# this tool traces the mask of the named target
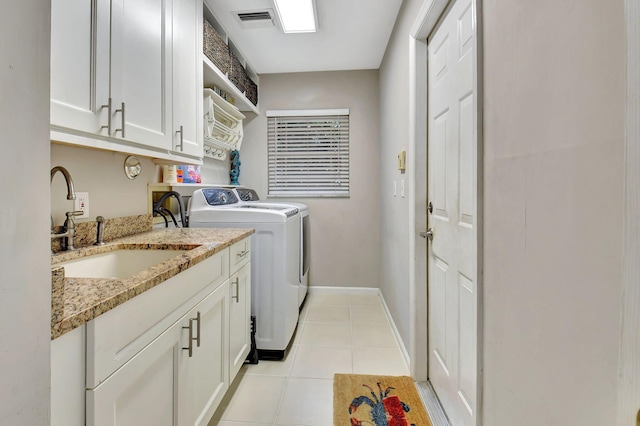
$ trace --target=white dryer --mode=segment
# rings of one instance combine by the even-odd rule
[[[251,236],[252,252],[251,270],[252,278],[252,313],[256,318],[256,344],[260,359],[283,359],[297,325],[299,313],[299,271],[301,219],[297,208],[289,205],[255,205],[239,203],[236,194],[229,188],[214,187],[195,190],[189,202],[189,227],[255,228],[255,233]]]
[[[308,206],[306,204],[291,202],[280,202],[262,201],[254,189],[243,187],[230,187],[235,192],[241,203],[249,204],[270,206],[277,205],[284,205],[296,207],[299,211],[301,216],[300,245],[299,274],[299,285],[300,283],[298,304],[301,306],[306,296],[308,289],[310,262],[310,219]]]

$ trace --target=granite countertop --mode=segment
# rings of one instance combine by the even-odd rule
[[[183,228],[179,229],[163,229],[146,232],[114,240],[102,246],[91,246],[68,252],[61,252],[52,256],[52,311],[51,334],[52,340],[91,320],[170,278],[222,250],[254,233],[254,229],[226,228]],[[55,266],[60,263],[86,256],[122,249],[188,250],[188,251],[140,272],[123,278],[64,278],[64,268]]]

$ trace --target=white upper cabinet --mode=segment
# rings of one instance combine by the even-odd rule
[[[52,140],[182,162],[199,163],[203,157],[201,119],[201,92],[202,82],[201,53],[202,3],[196,0],[52,0],[51,114]]]
[[[94,134],[101,134],[107,137],[107,130],[100,127],[107,124],[107,110],[100,106],[108,103],[109,93],[110,6],[109,0],[51,0],[51,121],[52,125]]]
[[[173,133],[172,150],[184,154],[201,157],[203,153],[202,104],[201,100],[202,92],[202,68],[201,64],[202,50],[202,2],[197,0],[173,0]]]
[[[111,59],[112,136],[161,149],[170,149],[171,145],[172,118],[171,63],[172,51],[171,0],[112,0]]]

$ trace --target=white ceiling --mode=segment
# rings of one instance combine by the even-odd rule
[[[378,69],[382,59],[397,16],[403,0],[316,0],[318,31],[313,33],[284,34],[280,28],[273,0],[205,0],[206,4],[232,40],[258,74],[341,70]],[[275,25],[265,28],[243,28],[233,12],[239,12],[272,9],[275,16]]]

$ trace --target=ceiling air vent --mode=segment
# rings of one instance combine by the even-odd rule
[[[273,19],[274,13],[272,9],[262,9],[264,10],[243,11],[233,12],[233,14],[239,22],[242,27],[247,28],[262,28],[274,26],[274,22]]]

